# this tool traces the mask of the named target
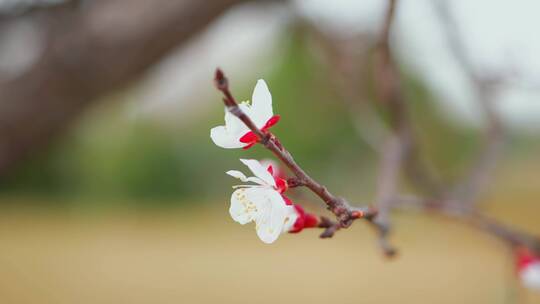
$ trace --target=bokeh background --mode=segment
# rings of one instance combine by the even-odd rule
[[[273,129],[302,166],[336,193],[362,203],[373,200],[378,156],[371,147],[380,135],[372,115],[382,116],[372,84],[373,47],[382,24],[385,1],[319,0],[277,1],[199,1],[1,0],[0,5],[0,265],[0,303],[516,303],[540,303],[540,296],[519,286],[511,252],[496,239],[466,225],[418,212],[395,212],[393,241],[401,249],[397,259],[387,260],[380,253],[372,230],[362,222],[328,240],[317,239],[318,230],[284,236],[269,247],[258,240],[253,228],[236,225],[228,215],[228,201],[234,181],[223,173],[230,169],[243,169],[238,158],[268,158],[272,155],[258,146],[248,151],[224,150],[211,144],[209,129],[223,122],[223,107],[211,81],[217,65],[228,73],[234,94],[241,100],[249,99],[256,80],[264,77],[273,93],[274,109],[283,119]],[[488,194],[482,197],[482,209],[499,220],[532,233],[540,234],[540,102],[540,40],[533,34],[540,26],[537,0],[447,1],[478,73],[505,77],[493,101],[503,120],[508,140]],[[404,89],[425,158],[448,183],[458,181],[478,150],[482,121],[472,88],[449,51],[445,33],[430,0],[404,0],[399,3],[391,42],[404,80]],[[320,202],[308,192],[296,191],[291,196],[316,213],[325,213]]]

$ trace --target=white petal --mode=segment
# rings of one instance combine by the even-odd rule
[[[263,126],[273,115],[272,104],[272,97],[270,92],[264,80],[260,79],[257,83],[253,92],[252,99],[251,114],[251,118],[259,128]]]
[[[252,113],[252,107],[249,103],[248,101],[244,101],[239,104],[239,108],[247,115],[250,116]],[[241,123],[241,120],[240,121]]]
[[[267,170],[259,161],[252,159],[240,159],[241,162],[247,166],[252,171],[254,175],[262,180],[269,185],[275,187],[275,181],[273,177]]]
[[[231,176],[241,180],[242,181],[246,181],[247,177],[241,172],[236,170],[230,170],[225,173]]]
[[[540,291],[540,262],[535,262],[528,266],[523,269],[520,273],[521,278],[524,286],[528,288],[538,290]]]
[[[257,194],[259,189],[251,188],[239,188],[232,193],[231,199],[231,203],[230,207],[229,212],[232,218],[237,222],[243,225],[252,221],[259,216],[259,212],[261,207],[256,204],[253,200],[260,202],[261,200]]]
[[[246,177],[242,172],[235,170],[230,170],[225,173],[235,178],[239,179],[244,182],[252,182],[256,183],[260,185],[266,185],[266,183],[260,179],[256,177]]]
[[[258,162],[260,162],[262,166],[268,169],[269,166],[272,166],[273,170],[273,176],[276,177],[282,177],[284,174],[283,170],[277,162],[271,159],[263,159]]]
[[[257,225],[256,228],[258,237],[265,243],[273,243],[279,236],[282,232],[285,224],[285,220],[287,216],[287,205],[281,196],[276,190],[266,189],[259,192],[264,200],[258,215],[255,221]]]
[[[248,145],[240,142],[239,139],[249,131],[248,127],[239,119],[235,116],[225,109],[225,126],[220,126],[212,128],[211,131],[210,136],[214,143],[222,148],[226,148],[230,149],[235,148],[241,148]],[[248,105],[244,103],[240,104],[240,106],[244,111],[251,112]]]
[[[233,134],[230,134],[225,126],[218,126],[211,129],[210,136],[212,140],[217,146],[228,149],[237,148],[242,148],[247,144],[241,143],[238,139],[238,137]]]
[[[226,109],[225,110],[225,125],[229,133],[232,135],[240,137],[244,135],[245,133],[249,131],[249,129],[239,118],[235,116]],[[248,105],[244,102],[239,105],[240,109],[244,112],[249,116],[249,112],[251,112]]]
[[[298,214],[293,206],[287,204],[286,209],[286,216],[284,220],[284,224],[282,232],[283,233],[289,232],[293,227],[299,215]]]

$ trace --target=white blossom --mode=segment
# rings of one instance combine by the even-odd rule
[[[210,136],[213,141],[217,146],[228,149],[239,148],[248,148],[256,143],[256,138],[253,133],[248,140],[245,136],[251,132],[247,126],[238,118],[225,109],[225,125],[215,127],[211,129]],[[273,125],[279,120],[279,116],[274,116],[272,106],[272,98],[269,90],[264,80],[260,79],[257,83],[253,92],[251,105],[248,101],[239,104],[240,109],[248,116],[260,130],[265,131]]]
[[[236,190],[232,194],[229,212],[233,220],[243,225],[253,221],[256,225],[257,234],[262,241],[266,243],[271,243],[275,241],[281,233],[288,232],[294,224],[298,215],[292,205],[288,205],[277,188],[275,179],[259,161],[251,159],[241,159],[240,161],[246,165],[255,176],[248,177],[239,171],[233,170],[227,172],[227,174],[249,184],[235,186]]]

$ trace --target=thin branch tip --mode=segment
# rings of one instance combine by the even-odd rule
[[[214,79],[216,87],[220,90],[222,90],[226,87],[228,86],[228,82],[222,70],[218,67],[217,69],[216,67],[215,75]]]

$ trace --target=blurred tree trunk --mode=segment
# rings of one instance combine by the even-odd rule
[[[95,0],[82,2],[82,6],[42,13],[51,15],[44,24],[46,33],[44,50],[35,64],[15,79],[0,84],[0,175],[4,174],[12,165],[32,151],[38,149],[62,130],[80,114],[87,106],[106,93],[130,83],[170,51],[185,42],[231,6],[247,0],[219,0],[211,1],[189,0]]]

